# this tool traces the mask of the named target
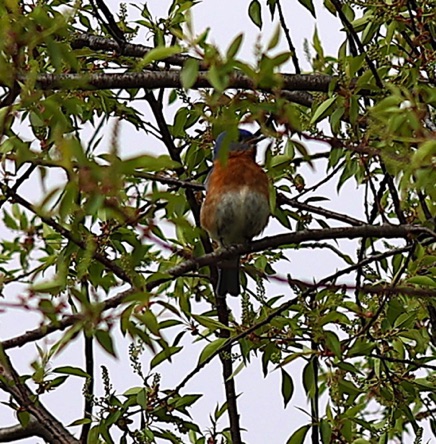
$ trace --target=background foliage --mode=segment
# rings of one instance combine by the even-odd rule
[[[19,316],[20,310],[39,312],[42,321],[32,330],[10,339],[2,332],[0,387],[7,406],[16,412],[18,425],[0,429],[1,442],[36,435],[48,442],[240,443],[245,412],[238,411],[237,380],[241,369],[260,359],[265,376],[275,370],[281,371],[283,406],[292,403],[294,388],[301,380],[310,406],[306,423],[292,424],[287,443],[352,443],[423,442],[436,434],[435,337],[430,325],[436,321],[435,188],[435,123],[436,5],[434,0],[385,2],[325,0],[323,5],[335,18],[345,37],[336,54],[326,54],[317,30],[305,47],[306,61],[298,60],[292,40],[292,31],[280,0],[246,2],[247,18],[261,30],[265,19],[278,24],[270,39],[259,38],[250,64],[238,56],[244,36],[239,34],[225,50],[212,44],[208,30],[195,34],[190,13],[197,1],[174,0],[165,17],[154,17],[146,5],[136,5],[141,19],[130,20],[126,4],[113,12],[101,1],[70,1],[20,2],[8,0],[0,3],[0,139],[3,230],[0,251],[3,316]],[[258,129],[269,138],[262,163],[271,181],[272,218],[277,234],[225,251],[216,251],[198,223],[204,179],[211,165],[212,141],[223,129],[235,132],[239,124]],[[214,384],[225,384],[226,402],[211,412],[208,429],[189,414],[191,405],[201,402],[201,395],[183,387],[210,362],[220,358],[224,377]],[[117,331],[129,339],[132,370],[142,383],[121,393],[113,388],[109,372],[96,361],[97,346],[115,356]],[[236,253],[243,253],[244,292],[235,311],[213,294],[217,261]],[[83,380],[83,406],[77,406],[76,428],[62,423],[44,407],[46,394],[70,383],[75,377]],[[352,181],[365,193],[361,219],[330,210],[322,185],[333,183],[340,201],[346,183]],[[192,361],[191,343],[202,345],[202,352],[177,386],[168,387],[159,372],[159,365],[183,354]],[[55,357],[82,335],[85,365],[52,366]],[[33,342],[39,357],[20,373],[9,358],[10,350]],[[312,257],[304,280],[294,278],[289,252],[310,248]],[[137,128],[139,140],[156,140],[130,155],[119,130],[126,122]],[[316,269],[324,248],[343,261],[344,267],[320,279]],[[305,177],[310,168],[324,171],[318,183],[307,185]],[[340,239],[356,239],[356,253],[345,254]],[[312,0],[298,0],[293,8],[304,8],[317,17]],[[294,361],[304,362],[301,376],[289,371]],[[253,406],[257,414],[269,414],[267,405]],[[56,341],[44,347],[44,339],[57,331]],[[97,382],[105,387],[101,397],[94,390]],[[140,111],[144,102],[153,118]],[[153,359],[141,357],[146,349]],[[141,45],[146,35],[151,46]],[[110,144],[103,142],[110,130]]]

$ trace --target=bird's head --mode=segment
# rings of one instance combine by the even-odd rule
[[[220,133],[216,140],[214,148],[214,160],[219,158],[223,149],[228,149],[229,155],[233,152],[251,151],[254,158],[256,151],[256,143],[264,137],[262,136],[256,135],[246,130],[242,129],[238,129],[238,133],[237,140],[232,140],[230,133],[226,132]]]

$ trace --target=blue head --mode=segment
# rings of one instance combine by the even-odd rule
[[[216,140],[214,148],[214,160],[218,158],[221,148],[227,144],[228,148],[228,153],[236,151],[253,150],[253,156],[255,155],[256,141],[259,139],[249,131],[242,129],[238,129],[238,140],[235,141],[228,138],[228,133],[224,132],[220,133]]]

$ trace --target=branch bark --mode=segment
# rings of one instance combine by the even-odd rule
[[[79,441],[75,439],[55,417],[47,410],[34,393],[21,381],[20,377],[13,367],[9,358],[0,348],[0,360],[2,367],[0,370],[0,388],[11,395],[14,400],[19,404],[22,409],[30,414],[39,425],[35,427],[35,422],[30,423],[34,426],[35,433],[44,438],[46,442],[56,444],[79,444]],[[15,434],[19,430],[15,428]],[[13,430],[9,428],[9,433]]]
[[[334,239],[354,239],[364,236],[378,238],[405,238],[423,233],[435,239],[436,234],[427,228],[413,225],[394,226],[390,225],[375,226],[371,225],[363,225],[365,226],[335,228],[320,230],[305,230],[300,232],[283,234],[264,238],[246,245],[237,245],[224,249],[220,249],[200,257],[189,259],[165,271],[169,277],[147,282],[145,290],[150,292],[164,282],[205,266],[211,265],[234,256],[262,251],[266,249],[296,244],[306,241]],[[1,343],[4,349],[19,347],[42,338],[55,331],[63,331],[83,315],[79,314],[68,316],[57,323],[44,326],[27,332],[22,335],[6,340]],[[108,299],[102,303],[102,311],[117,307],[123,302],[125,298],[138,290],[130,289]],[[415,289],[411,286],[410,293],[417,293]]]
[[[75,73],[63,74],[41,74],[36,77],[35,87],[44,90],[97,90],[143,88],[147,89],[166,88],[181,88],[180,71],[157,71],[145,70],[141,72],[119,73],[93,73],[79,74]],[[286,91],[307,91],[328,92],[330,84],[337,81],[336,77],[327,75],[291,74],[281,74],[282,89]],[[229,78],[227,89],[259,89],[252,79],[239,72],[234,72]],[[212,87],[207,77],[208,73],[200,70],[192,89]],[[26,84],[26,76],[19,76],[18,80]],[[0,81],[0,86],[4,86]]]

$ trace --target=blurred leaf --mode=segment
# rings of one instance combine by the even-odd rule
[[[140,65],[145,66],[153,62],[159,61],[179,53],[183,51],[179,46],[175,45],[174,46],[164,47],[158,47],[151,50],[145,55],[141,61]]]
[[[190,58],[185,61],[184,66],[180,74],[180,77],[183,88],[187,90],[195,84],[199,70],[199,64],[197,60]]]
[[[230,60],[234,58],[238,52],[241,46],[244,36],[245,35],[241,33],[232,41],[227,50],[226,55],[227,60]]]

